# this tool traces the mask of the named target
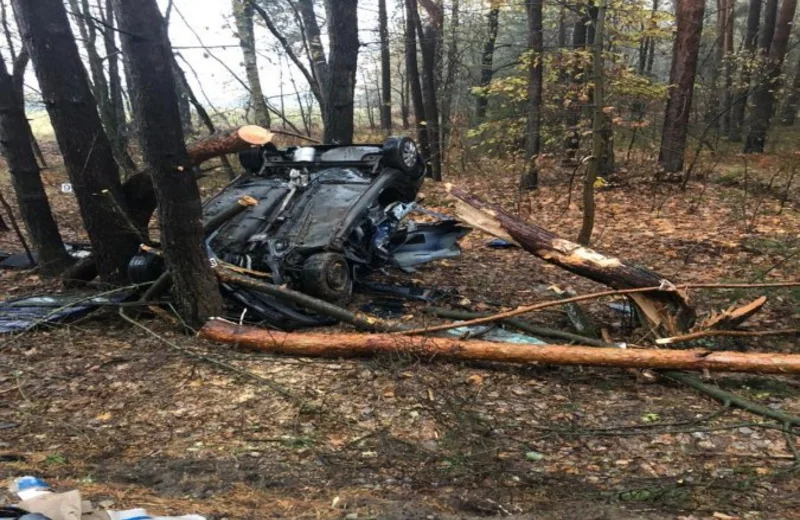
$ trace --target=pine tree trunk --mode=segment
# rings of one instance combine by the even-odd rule
[[[250,92],[250,101],[254,111],[254,124],[264,127],[269,128],[271,122],[269,113],[262,89],[257,60],[255,42],[253,17],[254,12],[251,0],[233,0],[233,13],[242,53],[247,82]]]
[[[672,64],[670,74],[670,90],[666,108],[659,157],[659,163],[666,172],[680,172],[683,168],[685,151],[699,51],[705,5],[704,0],[679,0],[676,7],[677,33],[673,48]]]
[[[526,6],[528,30],[528,61],[528,98],[525,169],[520,181],[520,190],[537,189],[539,172],[537,164],[540,152],[542,123],[543,54],[543,17],[542,0],[528,0]]]
[[[498,7],[492,7],[487,16],[487,38],[484,44],[481,59],[480,79],[479,86],[481,90],[481,94],[477,96],[476,103],[476,118],[480,121],[485,120],[488,104],[488,96],[485,91],[491,83],[494,74],[493,67],[493,61],[495,49],[499,26],[499,13],[500,11]]]
[[[459,37],[460,15],[461,4],[459,0],[452,0],[446,61],[441,84],[439,89],[441,101],[441,112],[440,116],[441,124],[440,132],[441,136],[441,163],[446,164],[452,127],[451,116],[453,107],[458,57],[459,53],[458,43]],[[439,38],[442,43],[444,38]]]
[[[167,266],[173,281],[173,294],[182,317],[191,326],[196,326],[212,316],[218,316],[222,309],[222,299],[203,244],[202,214],[200,196],[182,132],[172,69],[173,56],[164,21],[155,0],[115,0],[125,54],[130,64],[134,108],[138,115],[140,138],[144,158],[148,165],[157,194],[162,246]]]
[[[742,132],[749,93],[751,78],[750,67],[743,65],[739,80],[742,86],[737,91],[733,100],[733,105],[728,136],[730,141],[739,142],[742,138]],[[748,10],[744,39],[742,43],[744,51],[743,58],[745,63],[754,61],[760,20],[761,8],[763,0],[750,0]]]
[[[17,88],[14,80],[7,70],[4,60],[0,58],[0,149],[6,161],[24,225],[38,255],[38,271],[46,275],[58,274],[72,262],[66,251],[47,198],[29,136],[29,124],[26,116],[22,89]]]
[[[326,96],[325,118],[324,143],[352,144],[354,131],[354,101],[358,54],[359,50],[358,31],[357,0],[325,0],[328,19],[329,49],[329,80],[325,86]]]
[[[770,124],[774,109],[775,93],[780,87],[780,78],[784,61],[788,46],[788,42],[797,5],[797,0],[784,0],[781,7],[767,57],[766,70],[766,77],[755,90],[753,95],[754,104],[750,120],[750,129],[744,149],[744,153],[763,153]],[[767,26],[765,21],[765,30]]]
[[[117,164],[108,138],[102,126],[75,40],[72,34],[64,5],[58,0],[12,0],[23,40],[30,53],[42,93],[70,179],[73,185],[101,278],[108,282],[123,282],[127,277],[127,262],[136,252],[141,241],[141,231],[134,228],[128,219]]]
[[[380,112],[381,126],[382,131],[387,135],[391,132],[392,126],[391,63],[389,40],[386,0],[379,0],[379,31],[381,51],[381,108]]]

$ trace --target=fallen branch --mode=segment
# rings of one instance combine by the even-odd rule
[[[668,378],[682,383],[716,399],[727,405],[737,407],[758,415],[779,421],[782,425],[800,426],[800,417],[786,414],[758,404],[736,395],[716,387],[704,383],[691,375],[673,371],[666,371],[661,374]]]
[[[455,215],[471,226],[518,245],[535,256],[564,269],[616,289],[626,289],[659,286],[660,290],[649,289],[648,294],[628,293],[648,322],[657,329],[663,327],[673,335],[687,330],[695,320],[694,309],[689,305],[686,296],[666,282],[661,275],[640,267],[635,266],[559,237],[550,231],[520,220],[506,212],[497,205],[491,204],[448,184],[448,193],[456,200]]]
[[[289,301],[308,309],[352,325],[361,330],[376,332],[387,332],[403,330],[400,326],[369,315],[353,313],[341,307],[285,287],[260,281],[247,276],[243,276],[224,266],[219,265],[213,269],[219,280],[230,284],[243,287],[275,297],[285,301]]]
[[[210,159],[224,155],[241,152],[256,146],[267,144],[272,140],[273,132],[257,125],[247,125],[232,131],[215,133],[193,143],[188,148],[189,157],[193,165],[197,166]]]
[[[800,355],[763,353],[715,352],[704,350],[659,350],[604,348],[561,345],[533,346],[472,340],[462,341],[443,338],[402,337],[384,334],[365,335],[359,334],[283,333],[239,325],[213,318],[201,329],[199,336],[206,339],[255,349],[271,353],[309,357],[343,358],[371,356],[377,354],[411,354],[427,359],[503,362],[507,363],[600,366],[631,368],[673,369],[793,374],[800,373]]]
[[[466,326],[480,325],[510,318],[531,312],[547,308],[585,300],[595,299],[607,296],[640,294],[643,293],[664,290],[659,286],[630,289],[606,291],[548,301],[536,304],[526,306],[522,306],[512,310],[466,321],[458,323],[454,323],[432,326],[398,332],[398,334],[409,335],[420,335]]]
[[[721,336],[728,337],[764,337],[771,336],[794,335],[800,334],[800,329],[782,329],[778,330],[752,331],[718,330],[708,330],[691,333],[685,335],[666,338],[657,339],[656,343],[660,345],[679,343],[707,337],[717,337]]]

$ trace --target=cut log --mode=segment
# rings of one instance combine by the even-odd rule
[[[283,333],[239,325],[213,318],[198,332],[201,338],[276,354],[311,357],[341,358],[404,353],[428,360],[436,359],[501,362],[520,364],[537,364],[603,366],[630,368],[674,369],[789,374],[800,374],[800,354],[713,352],[705,350],[658,350],[603,348],[562,345],[535,346],[472,340],[462,341],[444,338],[410,337],[380,334]]]
[[[576,274],[617,289],[627,289],[657,286],[673,286],[663,277],[647,269],[629,264],[617,258],[608,256],[560,237],[545,229],[518,219],[500,208],[451,185],[447,185],[448,192],[456,203],[456,216],[472,227],[513,243],[539,258]],[[656,328],[661,328],[673,335],[688,331],[695,319],[695,313],[684,293],[673,290],[629,295],[649,324]]]
[[[242,152],[255,146],[259,146],[269,143],[273,137],[273,133],[265,128],[254,125],[247,125],[230,132],[219,132],[206,137],[194,143],[189,146],[189,155],[193,164],[197,166],[210,159],[224,155]]]

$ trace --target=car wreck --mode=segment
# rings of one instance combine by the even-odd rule
[[[414,201],[425,179],[426,168],[414,142],[406,137],[393,137],[380,144],[293,146],[280,148],[271,143],[239,153],[239,161],[245,172],[204,204],[205,242],[210,260],[268,276],[275,285],[285,285],[336,305],[346,305],[358,283],[376,271],[394,268],[412,271],[416,265],[460,255],[458,240],[470,231],[454,219],[424,209]],[[319,316],[259,292],[222,283],[223,293],[263,324],[284,330],[332,323],[330,318]],[[141,253],[129,265],[129,276],[136,283],[154,281],[163,269],[162,259],[151,253]],[[416,221],[410,217],[415,214],[426,214],[426,222]]]

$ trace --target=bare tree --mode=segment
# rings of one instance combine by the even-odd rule
[[[530,62],[528,68],[528,98],[525,169],[520,182],[520,189],[536,189],[538,185],[538,177],[539,173],[537,164],[541,150],[542,110],[543,66],[543,19],[542,0],[528,0],[526,7],[528,27],[528,49]]]
[[[26,116],[22,89],[17,87],[25,70],[24,63],[28,61],[24,47],[14,63],[14,78],[8,71],[4,59],[0,56],[0,149],[7,163],[23,222],[38,254],[39,271],[46,275],[57,274],[64,270],[72,261],[66,251],[47,198],[29,136],[30,127]]]
[[[65,7],[60,0],[12,0],[22,39],[30,52],[42,93],[68,173],[76,194],[84,224],[90,239],[99,274],[103,280],[110,282],[125,281],[128,259],[135,254],[142,239],[142,230],[135,228],[127,217],[125,199],[120,181],[118,167],[108,138],[101,123],[86,73],[70,28]]]
[[[262,89],[257,60],[253,19],[254,9],[252,3],[247,0],[233,0],[233,13],[243,57],[243,61],[250,92],[250,102],[255,115],[254,123],[267,128],[270,126],[270,116]]]
[[[753,94],[754,104],[750,120],[750,129],[744,149],[744,153],[763,153],[771,118],[774,110],[775,92],[780,86],[780,77],[788,46],[788,42],[797,5],[797,0],[783,0],[778,17],[767,57],[766,70],[766,78],[756,88]],[[765,20],[765,33],[767,29],[767,24]]]
[[[140,138],[145,159],[150,169],[157,196],[161,230],[161,239],[167,266],[173,279],[173,292],[183,317],[190,326],[200,326],[210,317],[219,315],[222,308],[222,299],[204,248],[200,196],[182,134],[172,70],[173,55],[165,24],[155,0],[114,0],[122,36],[123,47],[130,66],[134,108],[138,115]]]
[[[665,114],[659,157],[659,163],[666,172],[680,172],[683,167],[689,120],[696,74],[705,5],[704,0],[678,0],[676,7],[677,33],[673,46],[672,64],[670,74],[670,87]]]

